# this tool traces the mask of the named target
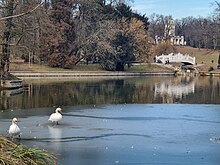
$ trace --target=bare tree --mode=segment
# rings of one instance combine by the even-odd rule
[[[36,10],[41,4],[38,4],[31,9],[27,11],[19,13],[19,14],[16,13],[17,7],[19,3],[20,2],[18,2],[14,0],[3,0],[1,1],[2,17],[0,18],[0,22],[3,22],[2,33],[2,44],[1,42],[2,47],[0,48],[2,48],[1,53],[2,51],[1,58],[0,69],[1,79],[10,79],[9,68],[9,63],[11,51],[12,41],[11,43],[12,38],[15,38],[14,34],[16,34],[14,30],[15,29],[14,18],[19,18],[28,15]]]
[[[2,13],[3,15],[3,17],[7,17],[9,18],[5,20],[3,33],[2,40],[2,53],[1,58],[0,69],[1,79],[6,78],[8,78],[9,64],[10,50],[10,46],[11,32],[13,24],[12,23],[12,17],[14,13],[14,9],[15,1],[13,0],[7,0],[9,1],[4,1],[4,4],[3,2],[1,3],[5,5]]]
[[[155,38],[155,36],[161,36],[161,38],[164,34],[165,28],[165,16],[156,14],[155,13],[153,14],[149,17],[150,26],[149,27],[149,31],[152,38]]]

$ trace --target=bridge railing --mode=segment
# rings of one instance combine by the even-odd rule
[[[165,64],[165,63],[169,62],[174,63],[172,62],[176,63],[181,62],[189,63],[193,65],[195,64],[195,57],[191,57],[189,54],[185,54],[185,55],[180,53],[174,54],[175,53],[171,53],[167,55],[163,55],[163,54],[159,56],[156,56],[156,62],[161,62]]]

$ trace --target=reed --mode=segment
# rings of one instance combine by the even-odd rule
[[[2,136],[0,136],[0,165],[46,165],[44,164],[51,165],[56,165],[56,157],[52,154],[45,150],[41,150],[36,147],[32,148],[27,148],[24,146],[20,144],[17,144],[6,138]]]

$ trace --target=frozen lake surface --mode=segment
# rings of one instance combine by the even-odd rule
[[[208,104],[210,105],[202,104],[120,104],[118,105],[80,106],[67,106],[63,107],[63,118],[59,125],[53,126],[48,120],[49,115],[54,112],[55,108],[40,108],[26,109],[8,110],[0,112],[0,133],[7,136],[7,131],[12,119],[15,115],[20,121],[18,126],[22,129],[21,143],[29,147],[38,146],[43,149],[47,149],[58,154],[58,161],[64,165],[113,165],[117,164],[124,165],[161,164],[197,164],[220,165],[220,146],[219,142],[220,136],[220,105]]]

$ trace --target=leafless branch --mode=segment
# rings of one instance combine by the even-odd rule
[[[4,17],[0,18],[0,22],[1,21],[8,19],[14,18],[21,17],[25,15],[29,14],[33,12],[44,3],[41,3],[39,4],[31,10],[20,14],[10,16],[6,17]]]

